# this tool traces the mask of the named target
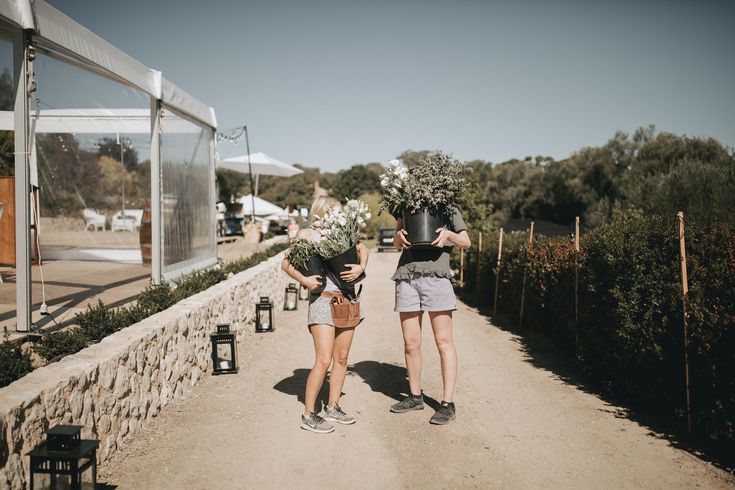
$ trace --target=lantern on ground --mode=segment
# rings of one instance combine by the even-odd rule
[[[47,440],[30,452],[30,490],[48,489],[50,490],[61,489],[81,490],[83,488],[96,488],[96,451],[99,444],[99,440],[85,440],[80,437],[81,426],[57,425],[46,432]]]
[[[284,311],[292,311],[297,309],[298,299],[298,290],[295,283],[289,283],[285,290],[284,297]]]
[[[273,313],[273,306],[268,296],[260,296],[260,302],[255,304],[256,310],[255,327],[255,331],[259,333],[262,332],[272,332],[274,328]]]
[[[299,300],[305,301],[309,299],[309,290],[306,286],[302,285],[301,285],[299,289]]]
[[[213,375],[234,373],[238,373],[235,333],[231,332],[229,324],[217,324],[215,333],[210,334],[210,338],[212,351]]]

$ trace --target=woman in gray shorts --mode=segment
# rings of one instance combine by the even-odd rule
[[[397,219],[397,231],[394,237],[394,245],[402,250],[397,269],[392,278],[395,282],[395,311],[399,312],[403,335],[405,356],[410,388],[410,395],[391,407],[391,411],[397,413],[423,409],[423,397],[421,389],[421,373],[422,369],[421,346],[423,311],[428,313],[436,344],[440,355],[443,384],[443,396],[440,407],[429,421],[434,424],[445,424],[455,419],[455,407],[453,399],[457,375],[457,355],[453,340],[452,312],[457,308],[451,279],[450,260],[452,245],[467,249],[471,244],[464,221],[459,210],[454,208],[446,226],[437,230],[438,238],[432,243],[433,249],[412,249],[406,237],[402,219]]]
[[[305,391],[305,403],[301,426],[303,429],[318,433],[328,433],[334,431],[333,422],[347,425],[355,423],[356,419],[344,412],[338,404],[346,375],[349,353],[355,328],[335,328],[332,322],[330,299],[317,294],[310,294],[307,325],[314,341],[315,353],[315,362],[307,379]],[[331,207],[340,206],[339,201],[326,197],[319,197],[314,202],[311,209],[312,224],[307,228],[298,233],[300,239],[321,241],[321,231],[320,220]],[[357,246],[360,264],[348,264],[350,270],[339,274],[344,281],[355,281],[365,270],[368,257],[368,249],[361,242]],[[319,286],[321,277],[317,275],[305,277],[288,262],[288,257],[284,257],[282,268],[288,275],[312,291]],[[317,397],[331,363],[329,397],[323,418],[315,408]],[[327,276],[324,291],[339,291],[339,287]]]

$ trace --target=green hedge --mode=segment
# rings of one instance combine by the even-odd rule
[[[190,296],[205,290],[227,278],[231,274],[235,274],[258,264],[288,248],[288,243],[278,243],[247,258],[222,264],[218,267],[192,274],[173,284],[166,283],[147,287],[139,296],[136,304],[126,307],[112,308],[100,302],[94,306],[89,306],[85,312],[76,315],[74,327],[56,332],[45,334],[34,350],[47,361],[57,360],[64,356],[75,353],[91,344],[99,342],[107,336],[168,308]],[[15,350],[3,344],[0,356],[0,387],[4,386],[30,372],[30,357],[19,350]]]
[[[511,324],[518,325],[523,272],[527,275],[523,330],[541,331],[572,356],[599,387],[624,399],[630,405],[680,427],[686,427],[684,372],[683,324],[678,229],[675,217],[646,216],[632,212],[618,215],[610,222],[582,236],[580,257],[575,257],[571,240],[538,237],[529,249],[527,233],[514,233],[505,237],[500,277],[498,313]],[[693,425],[696,432],[713,440],[735,442],[735,289],[735,232],[726,224],[687,222],[686,235],[690,292],[688,298],[688,338]],[[479,258],[479,287],[466,287],[462,298],[471,304],[492,307],[495,282],[498,235],[485,236],[486,249]],[[473,286],[477,283],[478,253],[474,248],[466,254],[465,283]],[[579,260],[580,294],[579,322],[574,319],[574,280],[575,260]]]
[[[32,371],[32,366],[31,359],[28,353],[23,352],[21,348],[16,346],[12,346],[8,341],[0,345],[0,388]]]

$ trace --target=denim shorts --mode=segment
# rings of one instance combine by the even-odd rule
[[[446,277],[439,277],[414,273],[410,279],[395,280],[395,312],[409,312],[424,311],[428,312],[443,311],[456,311],[456,300],[451,279]]]

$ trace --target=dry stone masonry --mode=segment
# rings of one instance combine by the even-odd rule
[[[275,308],[283,302],[283,291],[289,279],[279,270],[283,253],[267,260],[175,305],[171,308],[120,331],[77,353],[33,372],[0,390],[0,489],[27,488],[28,459],[25,455],[44,439],[45,430],[56,424],[74,424],[83,426],[82,437],[99,439],[98,461],[105,461],[173,400],[177,400],[211,372],[211,352],[209,337],[216,323],[229,322],[240,338],[254,334],[254,306],[261,296],[270,296]]]

